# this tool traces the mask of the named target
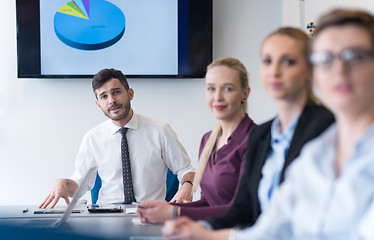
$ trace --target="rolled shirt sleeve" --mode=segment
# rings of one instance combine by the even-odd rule
[[[191,165],[191,161],[186,151],[178,139],[176,134],[170,126],[169,124],[165,124],[161,129],[162,135],[161,144],[162,148],[161,150],[162,158],[165,162],[165,163],[172,172],[178,176],[178,180],[181,182],[184,175],[190,172],[195,172],[195,168]]]

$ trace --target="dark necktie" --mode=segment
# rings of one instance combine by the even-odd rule
[[[123,178],[124,194],[125,204],[131,204],[131,203],[136,201],[134,195],[132,180],[131,169],[129,153],[126,135],[128,128],[121,128],[120,131],[122,135],[121,146],[122,162],[123,174]]]

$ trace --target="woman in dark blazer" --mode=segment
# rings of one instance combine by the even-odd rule
[[[258,192],[259,183],[262,177],[262,169],[264,165],[271,147],[271,127],[273,119],[255,128],[252,133],[251,137],[249,141],[247,159],[246,169],[241,181],[238,191],[235,198],[234,203],[227,213],[223,217],[212,218],[207,220],[211,226],[215,229],[250,226],[254,224],[261,212],[260,201],[259,203]],[[316,137],[326,129],[334,120],[330,111],[312,101],[308,101],[304,108],[297,124],[295,130],[290,146],[286,155],[279,182],[280,185],[283,182],[286,169],[299,155],[301,150],[305,143]]]
[[[299,155],[304,144],[321,134],[334,120],[332,113],[319,103],[318,99],[314,96],[312,88],[312,77],[311,68],[307,60],[308,52],[308,36],[300,30],[295,28],[281,28],[268,36],[264,41],[261,48],[261,78],[264,86],[269,95],[274,99],[277,109],[277,114],[274,119],[255,128],[252,132],[248,147],[246,168],[233,204],[227,213],[221,217],[211,218],[205,221],[205,226],[185,218],[167,222],[163,229],[164,237],[174,239],[217,239],[221,237],[220,232],[207,230],[206,225],[213,229],[240,227],[247,227],[253,225],[262,211],[266,210],[272,194],[283,181],[285,173],[288,167]],[[222,231],[224,237],[228,232]]]

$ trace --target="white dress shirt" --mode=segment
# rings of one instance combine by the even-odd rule
[[[178,140],[176,135],[169,125],[163,122],[136,114],[134,113],[132,119],[124,126],[129,128],[126,135],[128,143],[131,165],[132,177],[135,197],[137,202],[148,199],[161,200],[165,200],[166,190],[166,181],[167,169],[170,168],[178,177],[180,182],[186,173],[195,171],[185,150]],[[71,178],[79,184],[88,171],[90,175],[90,179],[87,187],[87,191],[93,188],[97,171],[102,179],[102,187],[99,192],[98,203],[115,203],[124,201],[123,177],[122,170],[121,147],[121,134],[119,131],[120,127],[114,124],[109,118],[108,120],[97,126],[86,133],[84,137],[78,154],[75,163],[75,172]]]
[[[364,134],[356,144],[352,155],[343,166],[340,176],[336,176],[335,166],[336,152],[337,130],[336,124],[334,124],[319,137],[307,144],[302,151],[299,158],[290,166],[283,184],[274,193],[268,210],[262,214],[254,226],[243,230],[236,230],[231,232],[230,239],[329,239],[355,239],[357,228],[361,220],[367,213],[374,198],[374,125]]]
[[[360,223],[358,228],[357,233],[354,237],[355,240],[374,240],[374,198],[373,200],[370,209],[366,211],[365,215],[362,219]]]

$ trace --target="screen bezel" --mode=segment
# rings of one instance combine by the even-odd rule
[[[204,77],[206,71],[206,67],[212,60],[212,0],[206,0],[202,1],[196,0],[178,0],[178,74],[174,75],[145,74],[133,75],[125,75],[130,78],[200,78]],[[16,0],[17,41],[17,56],[18,78],[92,78],[94,74],[88,75],[76,75],[67,73],[62,75],[46,75],[41,73],[41,58],[40,35],[40,7],[39,0]]]

